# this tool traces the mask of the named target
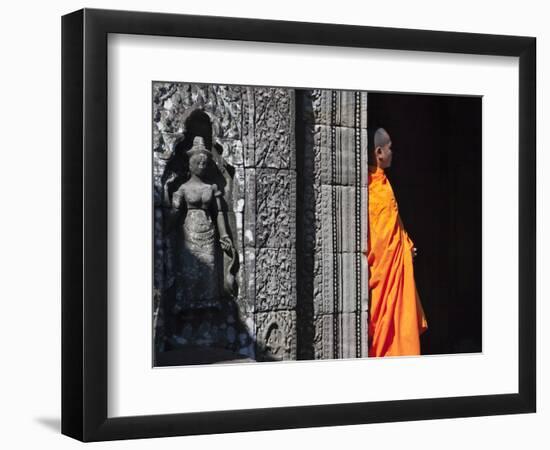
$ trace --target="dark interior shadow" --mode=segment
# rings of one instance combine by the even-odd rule
[[[246,356],[227,349],[217,347],[199,346],[187,345],[180,348],[157,353],[156,366],[161,367],[187,365],[211,364],[218,363],[227,363],[254,362],[255,360]]]
[[[295,135],[296,141],[296,193],[296,247],[297,287],[297,358],[301,360],[314,360],[314,310],[313,306],[314,296],[314,249],[316,238],[315,209],[314,172],[314,121],[311,91],[305,90],[295,90],[296,113]]]
[[[422,354],[474,353],[482,350],[481,315],[482,310],[481,223],[482,99],[477,97],[380,93],[368,93],[368,126],[371,131],[381,126],[388,131],[392,140],[393,161],[387,173],[396,196],[401,219],[419,251],[414,263],[415,281],[428,321],[428,330],[421,336]]]

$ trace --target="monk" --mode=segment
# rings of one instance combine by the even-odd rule
[[[413,242],[405,230],[399,214],[393,191],[384,171],[392,165],[392,144],[389,134],[381,127],[374,132],[374,142],[369,156],[368,179],[368,245],[365,254],[368,260],[370,274],[369,279],[370,302],[368,331],[369,339],[369,357],[416,355],[420,355],[420,336],[427,328],[427,323],[416,287],[414,278],[413,259],[418,254]]]

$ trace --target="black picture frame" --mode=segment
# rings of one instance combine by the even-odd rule
[[[536,412],[536,38],[525,37],[312,23],[87,9],[83,9],[62,17],[62,433],[83,441],[91,441],[341,425]],[[518,319],[519,341],[519,393],[476,396],[302,406],[108,418],[107,413],[108,386],[107,379],[107,197],[107,37],[109,33],[185,37],[282,43],[507,56],[519,57],[519,262]]]

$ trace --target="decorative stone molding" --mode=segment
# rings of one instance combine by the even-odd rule
[[[290,247],[295,246],[296,232],[295,234],[296,224],[295,220],[296,214],[295,201],[296,177],[295,171],[289,170],[263,169],[256,169],[256,239],[255,243],[257,247],[267,247],[271,248]]]
[[[305,92],[302,102],[304,129],[303,171],[309,178],[304,179],[302,192],[303,216],[301,256],[302,270],[314,281],[300,283],[299,298],[311,300],[314,306],[299,303],[300,315],[306,316],[311,314],[315,316],[314,356],[318,358],[339,357],[366,356],[367,340],[363,341],[363,332],[367,324],[365,317],[368,306],[368,264],[362,252],[366,251],[367,243],[366,211],[368,198],[366,175],[367,139],[367,92],[350,91],[312,90]],[[353,340],[345,336],[354,336]]]
[[[262,311],[288,310],[296,308],[296,258],[294,246],[291,248],[260,248],[256,249],[256,268],[255,283],[256,289],[255,296],[256,300],[255,305],[255,311]]]
[[[295,105],[294,90],[281,88],[254,88],[254,132],[255,154],[255,167],[262,167],[295,169],[294,103]]]
[[[315,330],[314,339],[314,355],[315,359],[328,359],[353,358],[357,357],[357,351],[359,345],[359,352],[364,356],[368,356],[368,327],[362,327],[358,334],[356,330],[356,313],[337,313],[335,314],[322,314],[314,317],[314,323]],[[367,323],[368,317],[368,312],[362,312],[359,317],[362,323]],[[334,332],[335,324],[339,332],[337,336]]]
[[[263,313],[256,313],[256,354],[258,360],[270,361],[295,360],[297,355],[296,350],[296,313],[293,311],[272,311]]]

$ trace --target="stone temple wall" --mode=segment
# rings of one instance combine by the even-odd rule
[[[301,152],[303,183],[299,188],[303,213],[301,227],[300,267],[302,271],[300,279],[300,317],[304,317],[300,324],[302,359],[314,359],[349,358],[367,356],[368,268],[366,258],[361,252],[366,251],[367,237],[367,170],[367,93],[355,91],[307,90],[299,93],[299,105],[300,117],[297,127],[302,131]],[[313,345],[306,345],[310,340]]]
[[[247,138],[246,133],[243,129],[243,111],[247,110],[247,90],[242,87],[153,82],[153,156],[155,219],[155,266],[154,287],[158,294],[158,322],[155,329],[158,351],[176,348],[188,345],[222,347],[254,358],[254,321],[247,298],[246,273],[242,265],[244,254],[243,224],[245,196],[245,161],[249,161],[248,148],[243,145]],[[217,166],[223,170],[227,180],[223,189],[226,202],[228,223],[241,265],[237,271],[237,283],[240,287],[236,298],[231,302],[222,304],[222,310],[220,314],[213,310],[203,311],[199,305],[187,304],[189,299],[182,299],[177,284],[178,270],[183,269],[177,267],[177,228],[169,227],[170,217],[174,213],[170,196],[181,182],[187,161],[181,155],[187,148],[178,153],[178,145],[191,140],[196,134],[211,138],[205,143],[212,152]],[[194,111],[203,111],[211,122],[210,128],[199,120],[192,122],[190,118]],[[218,145],[221,152],[212,148],[215,141]]]
[[[310,90],[155,82],[153,86],[154,253],[154,327],[156,354],[181,347],[220,348],[260,361],[271,360],[320,359],[366,356],[367,273],[361,243],[366,243],[366,229],[361,227],[361,216],[366,213],[366,93],[323,90]],[[177,263],[178,227],[173,225],[175,212],[171,200],[172,194],[185,180],[187,153],[195,136],[202,136],[215,164],[213,179],[223,193],[226,223],[236,254],[236,262],[220,255],[220,264],[235,275],[235,290],[208,309],[183,295],[177,281],[182,269]]]

